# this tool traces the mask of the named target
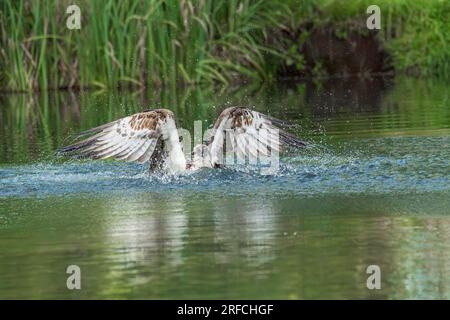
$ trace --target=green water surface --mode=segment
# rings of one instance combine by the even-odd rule
[[[188,298],[225,299],[348,299],[450,299],[450,105],[448,83],[398,78],[395,82],[334,80],[320,85],[308,84],[261,88],[244,87],[225,90],[188,89],[136,92],[66,92],[0,96],[0,298],[49,299],[111,298],[160,299]],[[174,110],[180,126],[192,130],[194,120],[204,120],[205,130],[225,106],[236,104],[248,106],[294,123],[293,132],[308,141],[309,148],[282,158],[279,174],[261,177],[256,171],[235,169],[207,170],[185,177],[148,176],[145,167],[117,162],[95,162],[58,159],[52,154],[56,148],[67,143],[71,134],[150,107],[164,107]],[[68,290],[66,269],[70,264],[81,267],[81,290]],[[369,290],[366,285],[368,265],[378,265],[381,270],[381,290]]]

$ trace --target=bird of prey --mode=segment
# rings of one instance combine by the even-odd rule
[[[238,159],[254,159],[280,152],[284,146],[290,146],[295,148],[304,147],[305,143],[282,129],[283,121],[243,107],[229,107],[222,112],[216,121],[206,144],[200,144],[194,147],[192,154],[192,159],[186,159],[177,129],[174,115],[172,111],[165,109],[146,110],[88,130],[79,133],[74,143],[58,150],[58,154],[95,159],[105,159],[109,158],[131,162],[149,163],[151,172],[162,168],[172,172],[192,171],[204,167],[215,168],[224,166],[224,154],[231,154]]]

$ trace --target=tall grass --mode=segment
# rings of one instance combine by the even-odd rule
[[[268,24],[264,17],[269,6],[262,1],[188,0],[172,1],[156,0],[134,1],[116,1],[110,0],[78,1],[82,17],[82,30],[69,30],[66,26],[66,9],[73,1],[41,1],[19,0],[2,2],[0,6],[1,60],[1,87],[20,90],[91,86],[108,87],[119,85],[139,86],[182,83],[219,82],[226,84],[241,76],[258,79],[267,78],[263,55],[264,29]]]
[[[79,0],[75,3],[80,7],[82,17],[81,30],[69,30],[66,26],[66,8],[74,2],[70,0],[5,0],[0,2],[0,89],[5,90],[21,90],[25,91],[72,87],[102,87],[130,86],[137,87],[185,84],[214,83],[230,84],[239,80],[272,81],[281,65],[296,63],[300,68],[303,62],[297,51],[307,33],[283,39],[283,34],[295,35],[302,24],[310,20],[316,25],[331,22],[337,25],[343,21],[366,17],[365,9],[370,1],[360,0],[344,3],[334,0],[143,0],[138,1],[126,0]],[[399,70],[418,68],[423,75],[449,74],[449,2],[437,0],[428,1],[380,0],[379,4],[382,9],[383,30],[382,34]]]

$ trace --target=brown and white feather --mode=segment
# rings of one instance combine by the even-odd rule
[[[259,157],[264,156],[269,156],[272,151],[280,152],[283,146],[301,147],[305,147],[305,142],[298,139],[281,128],[284,123],[280,120],[246,108],[238,107],[229,107],[222,112],[214,124],[211,136],[208,143],[212,166],[217,166],[223,164],[224,150],[235,154],[237,158],[242,160],[246,158],[255,160]]]
[[[159,139],[166,140],[172,135],[178,136],[174,122],[174,117],[171,111],[164,109],[158,109],[134,114],[86,131],[79,134],[78,137],[84,137],[87,135],[92,135],[90,137],[63,148],[58,153],[80,157],[86,157],[94,159],[105,159],[110,158],[132,162],[145,163],[151,160],[156,146],[161,146],[158,143]],[[158,161],[161,161],[161,153],[158,149]]]

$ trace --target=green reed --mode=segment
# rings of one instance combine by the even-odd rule
[[[142,87],[146,85],[209,83],[217,82],[228,83],[241,76],[258,79],[266,77],[262,53],[263,29],[267,24],[262,18],[268,6],[261,1],[184,0],[178,1],[151,0],[141,1],[115,1],[111,0],[81,1],[77,3],[81,9],[82,25],[80,30],[70,30],[65,26],[68,15],[64,12],[71,1],[34,1],[20,0],[3,2],[0,6],[0,27],[2,47],[1,56],[1,87],[20,90],[96,86],[100,87],[127,86]]]
[[[0,2],[0,89],[5,90],[31,91],[58,88],[99,87],[150,87],[220,83],[225,85],[242,81],[269,82],[276,78],[277,70],[287,63],[301,68],[303,61],[297,50],[306,35],[301,34],[294,40],[290,37],[282,38],[287,34],[294,35],[305,22],[311,21],[316,25],[332,22],[339,28],[340,23],[357,18],[366,19],[365,9],[370,1],[360,0],[340,5],[340,1],[282,0],[146,0],[137,1],[127,0],[81,0],[75,1],[81,10],[81,30],[69,30],[66,26],[66,8],[74,2],[69,0],[54,1],[48,0],[6,0]],[[449,76],[449,2],[439,0],[414,2],[401,0],[392,1],[380,0],[379,4],[382,9],[382,37],[393,56],[396,69],[403,71],[417,68],[421,74]]]

